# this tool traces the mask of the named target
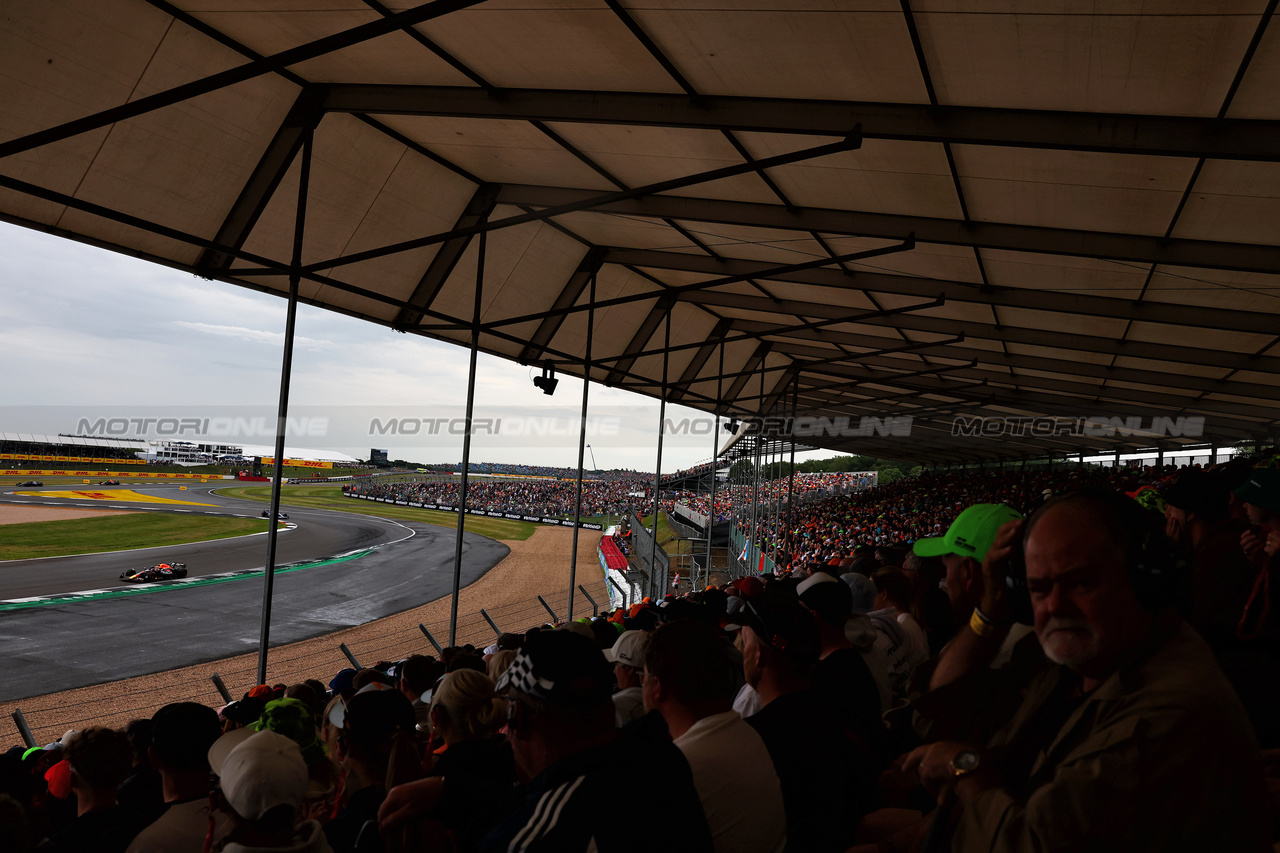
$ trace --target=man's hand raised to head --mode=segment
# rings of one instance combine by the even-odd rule
[[[1005,522],[999,529],[992,545],[985,556],[982,564],[983,584],[983,593],[980,609],[987,618],[998,624],[1012,623],[1013,615],[1008,601],[1005,579],[1008,574],[1010,557],[1017,551],[1021,551],[1021,539],[1025,526],[1025,520],[1018,519]]]

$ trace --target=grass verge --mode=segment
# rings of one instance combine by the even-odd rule
[[[17,523],[0,526],[0,561],[103,552],[198,542],[263,532],[267,529],[267,520],[232,518],[190,517],[148,512],[104,517]]]
[[[676,538],[679,534],[669,525],[666,512],[659,513],[658,540],[660,545],[666,553],[673,555],[691,553],[692,545],[690,541]],[[652,526],[652,514],[642,517],[642,523],[647,527]]]
[[[411,521],[456,529],[457,517],[454,513],[372,502],[342,497],[341,486],[324,484],[304,484],[284,487],[281,494],[281,502],[294,506],[346,512]],[[531,537],[539,525],[527,522],[467,515],[464,525],[466,531],[493,539],[522,541]],[[269,503],[271,491],[270,487],[230,487],[216,490],[219,495]]]

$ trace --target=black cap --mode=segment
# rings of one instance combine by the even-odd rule
[[[731,617],[731,623],[725,626],[731,630],[737,627],[750,627],[760,639],[774,649],[799,662],[810,663],[818,661],[821,650],[821,642],[817,626],[813,616],[796,598],[767,592],[743,601],[744,605]]]
[[[1173,483],[1165,487],[1160,493],[1165,503],[1188,512],[1213,516],[1223,516],[1228,510],[1230,492],[1224,480],[1213,474],[1195,469],[1188,469],[1180,474]]]

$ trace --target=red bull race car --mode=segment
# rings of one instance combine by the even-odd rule
[[[146,568],[134,569],[127,569],[118,577],[122,581],[133,583],[144,583],[164,581],[185,578],[187,574],[186,564],[177,562],[164,562]]]

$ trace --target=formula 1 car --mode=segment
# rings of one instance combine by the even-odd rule
[[[154,566],[138,569],[128,569],[120,575],[119,580],[134,583],[142,583],[157,582],[185,578],[187,574],[186,564],[177,562],[158,563]]]
[[[277,520],[287,520],[289,517],[287,513],[281,512],[277,512]],[[263,510],[261,513],[261,517],[265,518],[269,518],[269,510]]]
[[[30,481],[20,482],[16,484],[19,487],[41,487],[44,485],[42,481],[28,480]]]
[[[100,481],[97,485],[106,486],[120,486],[120,481],[116,479],[109,479],[111,480]]]

